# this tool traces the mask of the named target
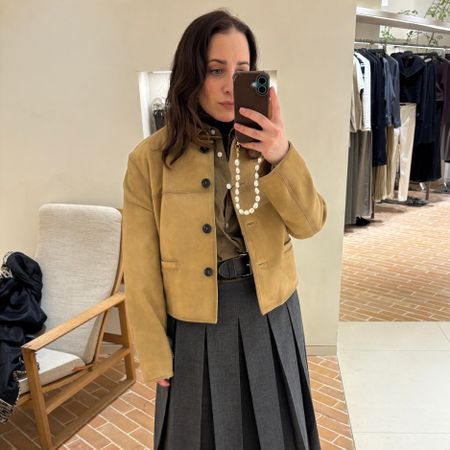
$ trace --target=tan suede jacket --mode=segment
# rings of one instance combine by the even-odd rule
[[[200,147],[192,144],[181,158],[176,161],[169,171],[162,162],[161,149],[167,133],[164,127],[138,144],[128,157],[128,165],[123,184],[124,191],[122,248],[124,261],[125,293],[135,343],[145,382],[173,377],[173,352],[166,333],[167,313],[179,320],[206,323],[217,323],[218,302],[217,259],[214,206],[214,162],[213,145]],[[259,179],[260,197],[259,206],[253,215],[237,215],[251,262],[261,314],[265,314],[285,302],[296,288],[298,280],[291,236],[298,239],[305,239],[317,233],[326,221],[326,203],[316,190],[308,168],[300,155],[290,142],[288,153],[271,171],[270,164],[263,164]],[[256,160],[249,157],[245,151],[240,151],[240,203],[242,208],[249,208],[254,202],[254,171]],[[231,145],[229,162],[230,176],[234,181],[236,148],[234,140]],[[218,130],[210,127],[210,138],[217,137]]]

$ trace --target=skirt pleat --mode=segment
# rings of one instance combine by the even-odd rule
[[[174,355],[174,375],[170,380],[171,384],[167,389],[157,384],[154,436],[154,450],[321,450],[311,396],[302,323],[298,295],[296,290],[286,302],[265,315],[260,314],[253,277],[219,283],[219,315],[217,324],[186,322],[168,316],[168,335],[172,338]]]
[[[205,347],[204,356],[204,365],[203,388],[202,402],[201,443],[200,450],[215,450],[215,439],[213,417],[211,394],[208,361],[207,354],[207,350]],[[205,333],[205,345],[206,343],[206,331]]]
[[[239,353],[241,377],[241,383],[240,387],[241,393],[242,417],[243,441],[243,449],[250,448],[254,450],[261,450],[258,433],[252,397],[250,388],[248,371],[245,359],[242,338],[240,328],[238,329],[239,335]]]
[[[275,373],[276,372],[279,403],[280,412],[283,426],[284,450],[297,450],[300,448],[304,448],[303,443],[299,444],[298,433],[297,431],[297,435],[294,429],[294,421],[292,417],[293,406],[288,403],[291,401],[291,397],[288,392],[287,381],[282,368],[281,363],[273,334],[271,332],[272,349],[274,353]],[[289,405],[289,407],[285,406]]]
[[[301,385],[305,412],[303,417],[305,418],[309,449],[320,449],[320,441],[314,412],[314,408],[311,393],[310,379],[307,361],[307,357],[302,318],[300,304],[297,291],[295,291],[291,300],[286,305],[289,312],[293,332],[295,337],[296,343],[297,361],[299,362],[298,369]]]
[[[229,308],[220,308],[221,320],[217,326],[207,326],[207,339],[209,371],[214,428],[217,450],[239,449],[242,445],[242,426],[241,415],[236,413],[241,411],[240,375],[239,360],[238,324],[237,317],[239,312],[234,309],[235,305],[231,304]]]
[[[303,401],[303,394],[298,370],[299,366],[296,353],[294,337],[291,326],[291,320],[287,308],[276,308],[268,318],[274,337],[276,345],[276,351],[280,360],[285,385],[287,386],[288,404],[291,411],[291,416],[294,420],[293,426],[297,442],[304,443],[308,441],[305,420],[305,411]],[[297,450],[305,450],[306,446],[304,445]]]
[[[267,320],[255,320],[250,310],[245,313],[239,319],[243,341],[244,354],[248,371],[248,376],[261,449],[264,450],[281,448],[279,444],[283,442],[283,431],[280,412],[278,406],[277,380],[276,379],[272,348]]]
[[[171,407],[168,412],[166,442],[167,448],[174,448],[197,449],[200,445],[200,439],[202,408],[203,374],[205,330],[204,326],[198,326],[194,323],[177,321],[174,347],[177,352],[177,356],[174,360],[174,373],[177,373],[177,377],[172,377],[170,390],[171,402]],[[190,430],[186,433],[179,433],[178,430]]]

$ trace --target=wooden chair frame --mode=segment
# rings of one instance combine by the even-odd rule
[[[122,242],[121,241],[118,266],[115,281],[110,297],[91,307],[67,321],[49,330],[21,347],[29,383],[29,391],[18,398],[17,406],[31,403],[41,444],[42,450],[52,450],[57,448],[72,436],[95,416],[132,385],[136,382],[135,364],[131,344],[130,331],[125,302],[125,294],[119,291],[123,278]],[[40,380],[36,359],[36,352],[57,339],[96,317],[104,313],[99,333],[93,361],[85,366],[74,370],[74,372],[60,379],[42,386]],[[51,412],[112,367],[124,358],[126,378],[121,381],[92,407],[68,425],[52,440],[48,416]],[[106,333],[105,329],[109,315],[114,308],[118,308],[121,334]],[[106,358],[99,359],[101,346],[104,341],[122,346]],[[67,385],[67,387],[46,401],[44,394]]]

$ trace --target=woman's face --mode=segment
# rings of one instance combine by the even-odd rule
[[[250,71],[250,54],[247,39],[244,34],[234,29],[232,29],[225,33],[218,33],[212,36],[208,49],[207,62],[207,70],[203,85],[199,97],[199,102],[203,109],[211,116],[217,120],[227,122],[234,120],[233,87],[233,74],[237,71]]]

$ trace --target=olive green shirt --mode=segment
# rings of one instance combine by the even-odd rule
[[[231,143],[234,137],[234,121],[226,122],[218,121],[200,108],[199,114],[204,124],[205,130],[211,139],[209,149],[214,152],[214,184],[215,188],[214,192],[215,218],[217,249],[217,263],[246,252],[246,246],[244,241],[231,197],[232,193],[231,187],[234,182],[234,174],[230,174],[228,165]]]
[[[217,249],[217,261],[219,262],[236,256],[247,251],[246,245],[242,235],[239,222],[234,207],[231,195],[233,195],[235,190],[230,187],[234,185],[234,173],[230,173],[228,162],[230,153],[230,147],[235,134],[233,126],[234,122],[222,122],[213,118],[201,109],[200,116],[205,124],[210,136],[212,145],[210,147],[214,153],[215,193],[215,214]],[[255,161],[260,154],[256,153]],[[269,171],[273,168],[271,165]]]
[[[218,262],[231,258],[246,252],[246,246],[244,241],[231,197],[232,193],[232,189],[227,187],[227,185],[231,186],[234,182],[234,174],[230,174],[228,165],[229,153],[229,148],[235,132],[231,130],[229,135],[227,149],[224,148],[224,142],[223,138],[214,140],[213,150],[215,154],[214,159],[215,183],[215,213],[217,248],[217,258]],[[214,127],[215,132],[220,134],[220,131]]]

